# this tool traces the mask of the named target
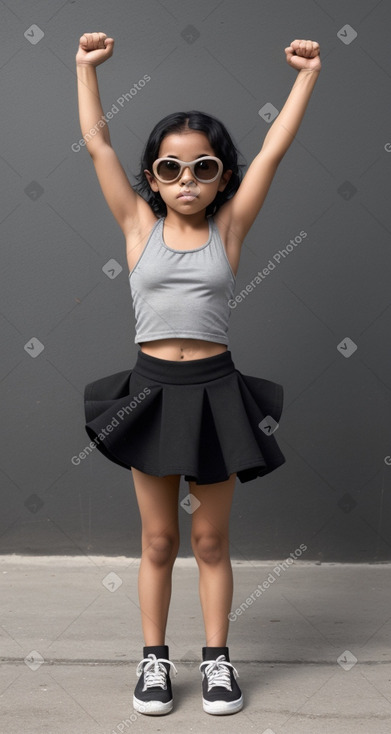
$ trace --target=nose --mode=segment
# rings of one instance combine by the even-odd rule
[[[190,179],[193,180],[194,180],[191,170],[189,167],[187,167],[183,169],[181,177],[181,181],[185,182]]]

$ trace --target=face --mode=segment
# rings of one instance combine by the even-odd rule
[[[183,214],[193,214],[206,208],[214,199],[218,191],[224,190],[232,174],[232,170],[226,171],[213,181],[209,183],[200,181],[195,177],[188,166],[182,170],[180,177],[176,181],[164,183],[155,178],[152,172],[145,170],[145,174],[153,191],[159,192],[167,207],[167,212],[170,208]],[[205,155],[217,156],[210,143],[206,134],[202,132],[191,130],[167,135],[162,141],[159,149],[158,158],[169,157],[174,157],[184,161],[192,161]],[[197,195],[187,198],[179,194],[187,190]]]

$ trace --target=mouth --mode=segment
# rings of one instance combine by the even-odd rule
[[[183,191],[178,194],[177,198],[183,198],[187,200],[192,200],[196,198],[197,198],[198,195],[191,191]]]

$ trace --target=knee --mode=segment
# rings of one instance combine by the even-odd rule
[[[157,566],[161,566],[168,565],[174,562],[179,548],[179,539],[177,535],[163,533],[157,536],[145,536],[143,544],[144,546],[143,555],[147,557],[150,562]]]
[[[228,545],[221,536],[209,532],[207,533],[195,534],[192,538],[192,543],[193,551],[197,561],[210,565],[218,564],[220,562],[228,555]]]

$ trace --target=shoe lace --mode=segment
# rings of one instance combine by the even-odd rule
[[[141,660],[137,667],[137,671],[136,671],[138,678],[144,671],[144,690],[151,687],[160,687],[164,689],[166,685],[167,670],[162,663],[168,663],[174,670],[174,674],[177,675],[177,670],[174,664],[170,661],[166,659],[156,657],[156,655],[151,653],[148,657]],[[145,668],[142,667],[145,662]]]
[[[215,686],[225,687],[228,690],[232,690],[231,683],[231,678],[229,668],[233,669],[234,678],[240,677],[236,669],[232,664],[225,659],[225,655],[220,655],[215,660],[202,662],[200,666],[200,671],[205,665],[204,672],[208,680],[208,690]]]

